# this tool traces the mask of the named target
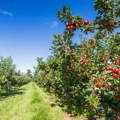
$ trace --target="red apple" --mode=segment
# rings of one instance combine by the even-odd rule
[[[91,108],[91,109],[95,108],[95,106],[91,104],[90,103],[89,108]]]
[[[75,67],[73,66],[71,66],[71,68],[73,71]]]
[[[108,89],[109,88],[109,84],[107,82],[105,85],[105,89]]]
[[[79,27],[79,24],[77,23],[74,25],[77,27]]]
[[[65,25],[66,25],[67,28],[69,25],[68,21]]]
[[[105,78],[101,75],[100,78],[101,79]]]
[[[79,23],[80,25],[84,23],[82,22],[81,20]]]
[[[96,94],[92,94],[92,97],[96,97],[98,95]]]
[[[80,66],[83,66],[84,64],[84,62],[80,62]]]
[[[72,50],[69,50],[69,53],[72,54]]]
[[[117,94],[116,100],[120,100],[120,93],[118,96]]]
[[[85,42],[83,42],[82,45],[85,46],[88,44]]]
[[[99,81],[97,84],[98,87],[101,87],[102,85],[101,81],[100,83]]]
[[[102,24],[102,20],[100,20],[97,22],[99,26],[100,25]]]
[[[85,63],[89,63],[91,61],[87,59],[86,58]]]
[[[74,24],[76,22],[73,20],[72,19],[71,24]]]
[[[70,26],[66,26],[68,27],[65,29],[70,30],[71,29]]]
[[[93,39],[92,38],[90,42],[93,44],[94,44],[95,40]]]
[[[84,22],[84,25],[88,25],[89,23],[88,19],[87,21],[86,19]]]
[[[69,77],[67,74],[66,76],[67,80]]]
[[[119,74],[120,71],[119,68],[115,68],[113,71],[114,73]]]
[[[90,70],[89,69],[89,73],[92,73],[94,71]]]
[[[74,27],[75,26],[71,25],[70,28],[73,29]]]
[[[111,75],[115,78],[118,78],[119,75],[115,73],[114,73]]]
[[[82,57],[81,55],[80,60],[83,61],[84,59],[83,55]]]
[[[71,117],[72,117],[72,114],[69,113],[68,116]]]
[[[111,22],[109,25],[109,27],[114,27],[115,26],[114,22]]]
[[[106,37],[106,34],[103,34],[103,37]]]
[[[116,64],[119,64],[119,60],[116,60],[115,59],[114,64],[118,65]]]
[[[112,70],[112,67],[111,66],[107,66],[107,70],[110,71]]]
[[[117,88],[116,91],[119,92],[120,92],[120,88]]]

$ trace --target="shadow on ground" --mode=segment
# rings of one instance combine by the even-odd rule
[[[0,101],[1,101],[7,98],[8,97],[18,95],[22,95],[26,89],[22,88],[19,88],[9,91],[1,93],[0,94]]]

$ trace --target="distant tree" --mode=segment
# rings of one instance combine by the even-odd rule
[[[7,58],[0,57],[0,83],[1,89],[3,89],[7,91],[10,90],[12,83],[12,78],[15,74],[16,66],[17,65],[13,64],[13,61],[11,57],[7,57]]]

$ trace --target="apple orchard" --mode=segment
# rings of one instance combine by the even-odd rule
[[[80,16],[73,16],[69,7],[64,6],[62,10],[58,12],[57,16],[61,22],[63,22],[65,28],[63,33],[59,35],[54,35],[53,41],[53,45],[51,48],[52,55],[48,57],[47,61],[43,61],[42,58],[37,58],[38,64],[36,68],[36,82],[50,92],[55,94],[60,106],[67,112],[71,114],[71,116],[75,116],[79,115],[84,114],[88,116],[94,116],[110,118],[116,120],[120,120],[120,34],[119,30],[120,26],[120,0],[95,0],[94,4],[94,8],[98,13],[95,20],[92,22],[86,20]],[[76,31],[80,31],[82,33],[80,43],[78,44],[73,43],[72,39],[76,32]],[[89,39],[84,38],[84,34],[90,35],[88,34],[93,32],[93,37]]]

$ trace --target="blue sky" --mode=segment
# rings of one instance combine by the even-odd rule
[[[73,14],[74,15],[80,15],[86,19],[92,21],[97,13],[94,11],[93,4],[94,0],[4,0],[0,0],[0,56],[5,56],[3,57],[12,56],[14,62],[17,66],[17,69],[20,69],[24,73],[27,69],[31,69],[33,72],[33,66],[36,66],[37,63],[36,60],[37,57],[43,57],[44,61],[46,59],[48,55],[52,52],[48,49],[50,48],[52,44],[51,44],[53,37],[54,34],[59,34],[63,32],[64,28],[64,24],[63,24],[57,19],[56,14],[58,10],[61,10],[63,5],[70,7]],[[74,42],[75,42],[79,41],[78,34],[74,38]],[[77,34],[79,33],[79,31],[78,30]]]

